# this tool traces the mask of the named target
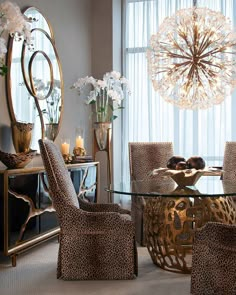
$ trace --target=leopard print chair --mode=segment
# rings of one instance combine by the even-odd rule
[[[236,155],[236,142],[226,142],[225,145],[224,155],[223,166],[223,180],[236,180],[236,165],[235,161]]]
[[[166,167],[167,162],[173,155],[173,146],[172,142],[129,142],[129,154],[130,176],[131,180],[140,180],[150,178],[150,174],[154,169],[162,167]],[[135,224],[136,238],[137,242],[142,246],[146,246],[144,231],[143,216],[145,203],[142,197],[131,196],[131,211],[132,221],[133,219]]]
[[[61,231],[60,236],[57,271],[57,277],[66,280],[107,280],[132,279],[137,276],[137,250],[135,240],[135,232],[134,225],[127,214],[127,210],[123,209],[117,204],[102,204],[88,203],[78,198],[62,156],[57,146],[51,140],[39,140],[39,144],[42,158],[48,178],[49,190],[58,218]]]
[[[208,222],[201,228],[196,230],[193,250],[191,280],[191,294],[198,295],[211,295],[215,294],[220,295],[236,295],[236,225],[231,225],[214,222]]]
[[[224,155],[223,166],[223,176],[222,174],[223,181],[236,181],[236,161],[235,163],[236,155],[236,142],[226,142],[225,145]],[[234,201],[236,204],[236,196],[233,196]]]

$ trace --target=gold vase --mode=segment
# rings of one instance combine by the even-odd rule
[[[108,182],[107,183],[108,187],[111,185],[113,177],[112,174],[112,162],[111,145],[112,127],[112,123],[110,122],[95,122],[94,125],[94,159],[96,159],[96,153],[100,151],[104,153],[105,152],[107,156],[107,177]],[[112,204],[112,194],[108,192],[108,202]]]
[[[95,122],[94,124],[94,128],[96,141],[100,151],[102,151],[107,149],[108,140],[109,140],[111,136],[112,124],[111,122]],[[110,136],[108,136],[108,132],[110,132]]]
[[[32,131],[34,124],[32,123],[28,123],[15,121],[14,123],[13,121],[11,125],[12,129],[12,134],[13,144],[17,153],[25,152],[29,152],[30,148],[31,141],[32,135]]]
[[[57,135],[58,131],[58,123],[47,123],[49,124],[45,124],[45,136],[46,138],[51,140],[54,141]]]

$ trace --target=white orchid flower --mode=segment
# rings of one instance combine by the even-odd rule
[[[4,39],[3,39],[2,35],[5,31],[9,33],[12,37],[14,37],[16,41],[19,40],[24,39],[29,46],[31,43],[31,34],[30,25],[27,21],[23,14],[22,14],[18,5],[9,1],[5,1],[5,2],[0,3],[0,58],[0,62],[2,66],[0,70],[0,75],[5,75],[7,71],[5,71],[7,67],[3,64],[3,60],[5,53],[6,55],[7,50]],[[2,69],[5,68],[5,70]]]
[[[105,81],[101,80],[97,80],[97,87],[103,89],[105,89],[107,87],[107,83]]]
[[[97,117],[97,122],[105,122],[110,121],[117,117],[112,115],[110,118],[108,117],[109,113],[109,105],[112,112],[118,109],[121,109],[121,103],[124,98],[124,91],[129,93],[128,81],[125,77],[121,77],[120,73],[116,71],[112,71],[107,73],[103,75],[103,80],[95,79],[92,77],[88,77],[78,79],[78,81],[74,83],[72,88],[77,88],[80,94],[81,90],[86,84],[90,84],[94,88],[90,92],[87,98],[87,104],[92,104],[90,103],[95,102],[95,110]],[[122,88],[123,85],[126,85],[125,89]]]
[[[91,76],[89,77],[85,77],[88,79],[86,79],[88,84],[90,84],[95,85],[96,83],[96,79],[95,79]]]
[[[112,71],[111,73],[111,77],[115,80],[119,80],[121,76],[121,74],[120,73],[116,71]]]
[[[35,79],[34,82],[35,82],[35,86],[38,92],[39,91],[45,90],[46,86],[44,82],[43,81],[39,79]]]
[[[109,97],[112,97],[110,98],[114,101],[117,101],[120,105],[120,103],[122,99],[121,95],[116,91],[114,90],[109,90],[108,93],[107,93]]]
[[[88,98],[87,103],[89,104],[94,101],[96,101],[97,94],[95,90],[91,91],[90,92],[90,93],[88,97],[86,98]]]
[[[3,28],[9,32],[9,33],[12,37],[16,37],[16,39],[19,39],[19,37],[23,37],[29,45],[31,41],[31,37],[30,26],[29,24],[22,13],[18,5],[9,1],[6,1],[0,4],[0,12],[1,24],[3,23],[4,24]]]

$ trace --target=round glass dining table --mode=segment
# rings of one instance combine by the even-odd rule
[[[131,215],[134,222],[137,215],[136,210],[141,210],[143,219],[145,240],[147,248],[154,264],[166,270],[177,272],[187,273],[191,273],[192,257],[192,247],[194,240],[194,235],[195,231],[209,221],[218,222],[229,224],[236,224],[236,181],[223,181],[219,175],[215,176],[202,176],[194,186],[178,186],[172,178],[168,177],[161,177],[157,175],[143,180],[132,181],[128,183],[115,183],[105,190],[113,194],[131,195]]]

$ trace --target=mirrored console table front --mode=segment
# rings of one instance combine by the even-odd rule
[[[0,250],[3,254],[12,258],[12,266],[16,266],[16,258],[19,253],[59,234],[59,228],[57,218],[47,188],[47,177],[43,167],[31,167],[11,170],[0,167],[0,217],[1,221],[0,230]],[[72,164],[66,166],[69,172],[77,194],[81,196],[90,202],[97,202],[99,197],[99,162],[90,162],[86,163]]]

